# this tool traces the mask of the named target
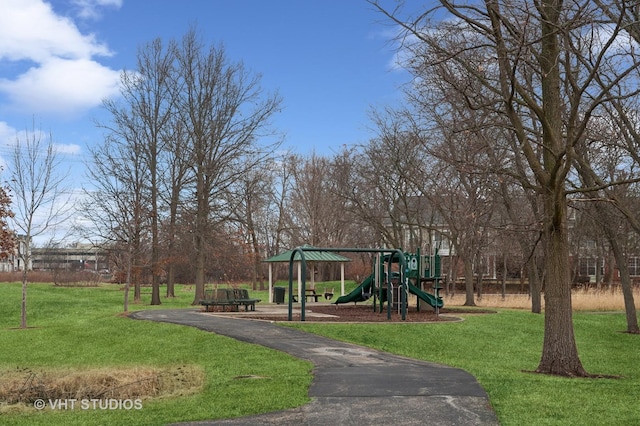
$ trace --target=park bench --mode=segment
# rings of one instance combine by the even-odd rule
[[[219,307],[223,310],[230,308],[231,311],[238,311],[240,306],[244,306],[246,311],[255,311],[255,304],[261,301],[262,299],[250,298],[247,289],[217,289],[215,290],[206,290],[204,299],[200,301],[200,304],[204,306],[206,311],[210,311],[210,307],[215,310],[215,307]]]
[[[262,299],[252,298],[250,297],[247,289],[233,289],[233,296],[234,302],[241,306],[245,306],[245,311],[255,311],[255,304],[260,302]]]
[[[229,293],[227,289],[218,289],[214,290],[205,290],[205,298],[199,302],[204,306],[206,311],[210,311],[210,306],[214,311],[216,307],[220,307],[223,311],[229,308],[233,311],[238,311],[239,304],[235,303],[233,296],[233,293],[231,293],[232,297],[229,299]]]

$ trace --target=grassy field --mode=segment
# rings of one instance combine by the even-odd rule
[[[52,392],[61,385],[52,383],[51,377],[63,377],[71,373],[103,371],[127,375],[131,370],[158,369],[162,379],[181,370],[201,372],[202,383],[188,384],[169,389],[170,393],[150,398],[142,397],[142,409],[94,409],[89,401],[89,409],[83,409],[78,402],[74,409],[53,409],[48,405],[40,411],[33,409],[33,400],[23,405],[8,405],[0,402],[0,425],[102,425],[106,424],[155,425],[184,421],[233,417],[299,406],[308,401],[307,390],[311,380],[311,364],[293,358],[282,353],[187,327],[131,320],[121,314],[123,293],[117,284],[95,288],[65,288],[44,284],[30,284],[28,292],[28,330],[18,330],[20,314],[20,285],[0,283],[0,378],[18,377],[18,390],[41,390],[44,401],[59,395]],[[176,300],[163,299],[163,307],[188,307],[194,297],[191,289],[179,286]],[[150,306],[132,304],[130,310],[146,309]],[[150,299],[150,294],[143,294],[147,304]],[[68,399],[81,399],[70,393]]]
[[[498,314],[462,315],[464,321],[456,323],[422,324],[316,324],[295,322],[287,325],[306,331],[418,359],[440,363],[465,369],[476,377],[488,393],[502,425],[582,425],[639,424],[640,390],[640,336],[624,333],[626,326],[622,297],[619,291],[576,291],[573,296],[575,311],[574,320],[577,343],[582,362],[589,373],[618,378],[575,379],[554,377],[532,373],[540,359],[542,345],[544,316],[530,313],[530,299],[525,295],[512,295],[504,300],[498,295],[486,295],[477,304],[482,307],[498,307]],[[445,305],[450,307],[464,303],[464,294],[445,299]],[[636,291],[635,300],[640,301],[640,295]]]
[[[176,376],[176,382],[166,392],[143,398],[141,409],[51,409],[35,410],[32,402],[21,405],[0,403],[0,424],[19,425],[76,425],[107,424],[156,425],[174,422],[233,417],[297,406],[306,403],[311,365],[280,353],[186,327],[132,320],[122,315],[122,290],[116,284],[92,288],[63,288],[45,284],[29,284],[29,330],[19,330],[20,285],[0,283],[0,392],[8,387],[6,380],[17,377],[15,394],[25,390],[54,392],[53,380],[85,374],[95,381],[104,380],[104,372],[123,375],[141,383],[146,383],[143,375]],[[475,375],[490,395],[491,401],[503,425],[585,425],[638,424],[638,402],[640,398],[639,337],[622,333],[626,327],[618,293],[576,293],[579,309],[573,317],[581,360],[590,373],[616,376],[620,378],[567,379],[534,374],[541,352],[544,316],[527,312],[527,296],[514,296],[507,301],[487,295],[478,304],[484,307],[499,306],[497,314],[466,315],[463,322],[431,324],[334,324],[288,323],[293,327],[419,359],[460,367]],[[192,287],[178,286],[176,299],[164,299],[160,308],[188,307],[193,299]],[[156,309],[145,304],[132,304],[129,310]],[[446,300],[448,307],[461,303],[455,296]],[[252,295],[267,300],[266,292],[251,291]],[[148,304],[150,297],[146,288],[143,302]]]
[[[638,424],[638,407],[640,395],[640,353],[637,349],[640,337],[618,332],[624,329],[624,317],[620,314],[599,314],[577,313],[575,317],[576,332],[580,354],[586,369],[592,373],[621,376],[617,379],[573,379],[553,377],[531,373],[537,366],[541,352],[543,317],[521,311],[503,311],[492,315],[467,315],[464,322],[426,325],[418,324],[387,324],[377,325],[355,324],[309,324],[293,323],[296,328],[345,341],[356,343],[413,358],[426,360],[462,368],[475,376],[487,391],[502,425],[583,425]]]

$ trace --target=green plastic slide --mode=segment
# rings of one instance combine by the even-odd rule
[[[444,303],[442,298],[438,298],[431,294],[423,291],[421,289],[410,283],[408,283],[409,292],[415,295],[419,298],[424,301],[431,306],[435,308],[439,308],[443,307]]]
[[[353,291],[346,295],[339,297],[333,304],[340,304],[352,302],[361,302],[367,300],[367,298],[363,297],[363,293],[370,295],[371,293],[371,288],[374,278],[373,274],[368,277],[357,287]]]

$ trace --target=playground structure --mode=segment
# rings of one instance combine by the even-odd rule
[[[400,270],[388,270],[391,266],[400,264],[397,258],[397,253],[384,255],[380,252],[376,255],[372,274],[363,280],[361,284],[350,293],[340,297],[333,304],[338,304],[363,302],[373,298],[373,310],[376,311],[379,305],[379,312],[383,311],[385,301],[400,313],[402,300],[408,300],[408,294],[414,294],[417,299],[417,310],[421,310],[421,301],[430,306],[438,313],[439,309],[443,307],[443,301],[439,295],[441,274],[441,260],[437,250],[431,255],[421,255],[419,248],[416,253],[404,253],[405,262],[404,277],[407,285],[402,285],[402,280]],[[435,295],[424,291],[424,285],[430,283]]]
[[[305,288],[306,266],[305,252],[316,252],[320,251],[337,252],[377,253],[373,273],[349,294],[340,297],[333,303],[337,304],[362,301],[374,297],[373,308],[376,312],[376,302],[379,301],[379,310],[382,314],[384,302],[387,302],[387,319],[391,319],[391,313],[392,305],[401,314],[402,320],[406,320],[408,297],[409,292],[417,296],[419,310],[421,300],[434,308],[437,314],[439,309],[443,306],[443,301],[439,295],[440,285],[440,257],[436,250],[433,255],[421,256],[419,249],[416,254],[406,253],[399,249],[326,248],[319,248],[307,246],[303,246],[292,249],[289,262],[289,285],[288,320],[292,322],[293,314],[293,270],[294,260],[298,257],[302,289]],[[427,282],[432,282],[435,295],[423,291],[421,287]],[[300,320],[305,322],[305,298],[302,298]]]

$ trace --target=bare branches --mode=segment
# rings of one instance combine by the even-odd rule
[[[13,195],[15,215],[13,222],[18,229],[26,236],[32,238],[42,235],[47,232],[54,231],[57,226],[67,221],[71,213],[70,192],[67,188],[63,186],[67,174],[60,170],[61,160],[55,149],[51,134],[48,141],[43,141],[44,136],[42,132],[34,127],[31,131],[25,130],[23,138],[17,137],[8,171],[10,176],[9,185]]]

